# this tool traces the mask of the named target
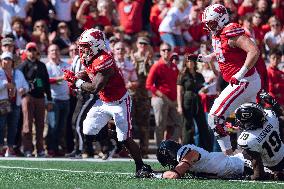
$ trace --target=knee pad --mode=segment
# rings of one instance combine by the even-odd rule
[[[225,123],[225,119],[222,115],[221,117],[215,115],[209,114],[208,117],[208,122],[210,127],[213,131],[215,136],[216,136],[217,139],[227,136],[228,134],[226,130]]]

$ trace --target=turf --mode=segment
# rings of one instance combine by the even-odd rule
[[[239,181],[217,180],[184,179],[176,180],[154,179],[138,179],[134,178],[134,172],[135,168],[133,162],[97,162],[75,161],[38,161],[0,160],[0,188],[15,188],[20,189],[41,188],[49,188],[56,189],[60,188],[81,189],[85,188],[100,189],[148,189],[167,189],[192,188],[205,189],[209,188],[224,189],[228,188],[229,189],[258,189],[263,188],[267,189],[276,188],[284,188],[284,182],[243,182]],[[163,169],[156,163],[148,163],[155,169]]]

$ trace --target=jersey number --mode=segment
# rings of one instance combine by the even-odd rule
[[[270,158],[274,156],[274,152],[278,152],[281,147],[281,140],[277,132],[275,131],[273,131],[269,137],[269,140],[264,142],[262,146],[262,148],[266,149],[267,152]]]
[[[249,137],[249,134],[244,133],[240,138],[240,139],[245,140]]]

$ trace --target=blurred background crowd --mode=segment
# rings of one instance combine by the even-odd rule
[[[210,35],[204,30],[201,21],[201,15],[206,6],[216,3],[222,4],[227,8],[231,20],[242,25],[248,35],[259,47],[262,53],[257,65],[258,71],[261,75],[263,87],[284,107],[284,31],[283,27],[284,19],[284,0],[278,0],[0,0],[1,62],[0,67],[0,157],[24,156],[29,157],[61,157],[74,151],[77,141],[75,137],[75,129],[72,119],[78,97],[74,92],[70,91],[67,84],[63,79],[63,69],[73,69],[78,59],[78,49],[76,42],[83,30],[91,28],[97,28],[105,32],[108,49],[113,53],[117,66],[121,70],[125,80],[125,84],[133,100],[132,115],[134,131],[134,138],[138,139],[144,159],[151,151],[149,147],[149,139],[155,139],[157,145],[164,139],[173,139],[183,143],[192,143],[211,151],[220,151],[207,124],[207,114],[214,100],[227,84],[219,75],[218,69],[209,64],[198,63],[194,60],[188,59],[188,53],[205,54],[211,53]],[[237,135],[238,131],[229,119],[227,125],[231,130],[233,135]],[[85,152],[87,157],[93,157],[96,151],[89,148]],[[162,69],[156,65],[164,62],[169,66]],[[121,151],[117,150],[117,156],[126,156]],[[109,152],[105,151],[101,157],[105,157]],[[112,140],[108,145],[117,145]],[[111,127],[111,123],[105,127]]]

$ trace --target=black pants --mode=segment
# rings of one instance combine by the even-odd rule
[[[77,97],[72,95],[70,97],[70,110],[68,116],[66,127],[65,133],[65,137],[66,149],[67,153],[69,153],[73,151],[74,149],[74,135],[72,123],[72,117],[76,107],[77,101]]]
[[[194,125],[194,119],[195,121],[198,129],[199,137],[199,146],[207,150],[208,151],[212,151],[212,146],[209,133],[208,126],[203,108],[200,99],[197,94],[194,95],[184,96],[183,111],[184,116],[183,117],[183,132],[184,136],[183,139],[183,143],[186,144],[194,143],[193,137],[194,133],[193,131]]]
[[[83,127],[83,122],[88,112],[95,103],[98,98],[96,95],[91,94],[79,93],[77,96],[77,101],[75,109],[72,118],[72,125],[75,131],[76,131],[75,138],[75,150],[78,151],[84,151],[89,154],[93,154],[94,152],[93,146],[92,143],[93,142],[92,137],[88,137],[85,139],[82,131]]]

